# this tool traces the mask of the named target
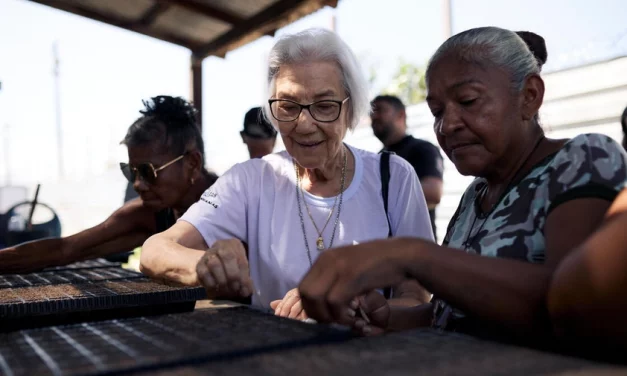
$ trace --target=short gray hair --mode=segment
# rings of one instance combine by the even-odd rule
[[[284,36],[280,38],[271,50],[269,56],[267,97],[269,98],[276,93],[276,77],[281,67],[285,65],[315,62],[332,62],[338,64],[342,77],[342,84],[350,98],[346,103],[348,107],[348,127],[353,130],[360,121],[361,117],[366,115],[371,111],[368,89],[368,84],[364,77],[357,59],[348,45],[333,32],[322,29],[309,29],[298,33]],[[276,127],[278,122],[271,116],[268,103],[266,101],[263,106],[265,117]]]
[[[465,31],[451,37],[440,46],[429,62],[427,70],[427,80],[429,77],[429,73],[435,63],[446,54],[453,53],[465,62],[486,66],[493,66],[503,69],[510,74],[513,89],[519,92],[523,88],[526,78],[533,74],[539,74],[542,66],[548,57],[543,37],[530,32],[516,32],[495,27],[482,27]]]

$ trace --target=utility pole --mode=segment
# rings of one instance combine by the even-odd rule
[[[10,157],[10,138],[9,131],[10,133],[10,128],[9,124],[4,124],[3,147],[4,152],[5,174],[5,186],[11,186],[11,178]]]
[[[453,23],[452,4],[453,0],[442,0],[443,10],[443,32],[444,40],[446,40],[453,35]]]
[[[3,131],[3,149],[4,153],[5,175],[5,186],[11,186],[11,179],[10,158],[10,151],[9,146],[10,138],[9,134],[10,128],[8,124],[5,124]],[[2,90],[2,83],[0,80],[0,93]]]
[[[58,176],[61,180],[64,176],[63,145],[63,139],[61,117],[60,87],[59,70],[59,64],[58,45],[56,41],[53,44],[53,55],[54,65],[53,69],[55,96],[56,127],[57,135],[57,145],[58,167]]]

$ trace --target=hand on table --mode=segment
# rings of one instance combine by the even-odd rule
[[[270,306],[274,311],[277,316],[285,317],[293,319],[304,320],[308,318],[303,308],[299,293],[297,287],[287,292],[287,293],[283,299],[272,301],[270,304]]]
[[[308,316],[320,322],[334,322],[351,326],[355,324],[355,317],[351,317],[351,301],[357,296],[368,294],[373,290],[387,286],[395,286],[406,278],[406,252],[415,246],[414,240],[400,239],[392,239],[380,240],[357,245],[338,248],[322,253],[300,284],[299,289],[303,307]],[[374,311],[379,307],[377,302],[373,300]],[[380,299],[367,295],[368,299]],[[369,300],[364,303],[369,305]]]
[[[390,313],[389,306],[385,297],[376,291],[375,291],[351,300],[349,315],[355,318],[353,326],[353,330],[360,334],[368,336],[381,334],[385,332],[385,327],[387,326]],[[275,311],[275,315],[288,318],[300,320],[306,320],[308,317],[303,309],[299,293],[297,288],[288,291],[283,299],[272,301],[269,306]]]
[[[390,315],[390,308],[387,300],[383,295],[376,291],[371,291],[370,293],[361,296],[352,300],[349,307],[356,312],[356,316],[353,326],[353,330],[362,335],[368,336],[379,335],[385,333]]]
[[[247,297],[251,295],[253,291],[253,286],[249,271],[249,266],[244,247],[241,241],[234,239],[217,241],[205,253],[198,263],[196,269],[198,279],[205,288],[210,297]]]

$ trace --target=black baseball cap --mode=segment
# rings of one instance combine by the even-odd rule
[[[244,120],[244,128],[241,134],[254,139],[271,139],[276,138],[277,132],[273,126],[265,118],[260,107],[256,107],[249,110],[246,114]]]

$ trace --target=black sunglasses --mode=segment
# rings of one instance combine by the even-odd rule
[[[164,169],[185,157],[186,152],[178,157],[157,168],[156,169],[152,163],[144,163],[137,165],[131,165],[127,163],[120,163],[120,167],[123,174],[130,183],[134,183],[138,175],[145,183],[151,184],[155,184],[158,176],[158,172]]]

